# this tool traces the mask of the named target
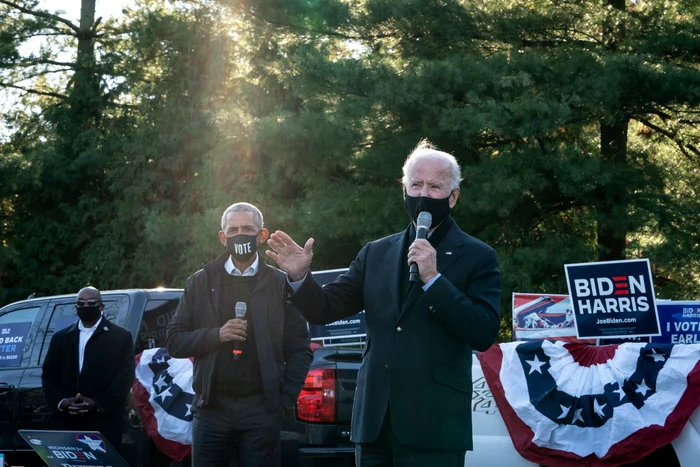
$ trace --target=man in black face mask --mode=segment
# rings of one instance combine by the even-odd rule
[[[311,324],[331,323],[365,310],[367,327],[366,350],[358,376],[350,438],[356,443],[356,463],[357,467],[392,466],[397,467],[456,466],[464,464],[465,451],[472,448],[471,415],[471,367],[473,350],[484,351],[495,341],[499,330],[500,275],[496,254],[491,247],[461,231],[449,214],[459,198],[460,169],[454,157],[422,141],[409,156],[403,168],[404,208],[412,221],[405,231],[366,244],[348,270],[333,283],[321,288],[308,272],[312,254],[313,239],[309,239],[303,248],[282,231],[271,234],[269,254],[290,277],[286,294]],[[428,238],[416,240],[416,223],[419,213],[424,211],[433,215]],[[418,264],[420,282],[409,281],[409,268],[412,263]]]
[[[48,403],[54,410],[51,421],[52,430],[100,431],[115,449],[121,450],[122,418],[127,396],[132,386],[134,375],[134,343],[129,331],[109,321],[102,314],[104,306],[100,292],[91,286],[79,290],[75,308],[79,320],[70,326],[56,332],[52,337],[47,355],[43,364],[42,385]]]
[[[192,458],[194,467],[227,466],[257,467],[280,467],[280,440],[283,415],[291,408],[302,388],[312,359],[306,323],[291,303],[282,299],[282,291],[287,281],[285,273],[266,265],[257,253],[258,247],[267,241],[269,233],[263,226],[262,213],[249,203],[237,203],[227,208],[222,217],[219,239],[228,251],[188,278],[183,296],[174,316],[168,326],[166,347],[173,357],[194,357],[193,446]],[[245,312],[243,317],[237,317],[237,312]]]

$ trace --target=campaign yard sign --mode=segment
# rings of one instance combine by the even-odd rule
[[[23,354],[25,341],[32,323],[30,322],[22,322],[18,323],[0,324],[0,368],[15,367],[20,366]]]
[[[18,430],[21,436],[49,467],[95,467],[99,466],[110,467],[128,467],[128,465],[101,434],[95,431],[84,431],[80,432],[70,431],[24,430]]]
[[[653,343],[690,344],[695,344],[700,343],[700,301],[659,301],[657,306],[661,328],[661,335],[652,339]]]
[[[365,337],[366,333],[366,329],[365,312],[363,311],[345,319],[323,325],[309,325],[309,331],[312,340],[355,338]],[[347,271],[347,267],[342,269],[326,270],[313,272],[314,278],[322,287],[334,281],[339,276]]]
[[[660,328],[649,261],[646,259],[585,263],[565,265],[566,277],[573,308],[578,338],[603,338],[653,336],[660,336]]]

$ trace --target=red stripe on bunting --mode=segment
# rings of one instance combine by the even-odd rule
[[[531,428],[519,418],[506,399],[500,380],[500,373],[503,356],[500,345],[493,345],[489,350],[480,354],[479,358],[485,378],[500,411],[515,448],[522,457],[530,461],[551,467],[613,467],[638,461],[660,447],[672,441],[679,435],[690,416],[700,404],[700,361],[688,375],[688,387],[676,407],[668,417],[665,426],[656,425],[641,429],[613,446],[602,459],[593,455],[582,457],[570,452],[540,447],[532,442],[534,434]],[[591,347],[592,350],[605,349],[611,346]],[[607,355],[609,350],[600,350]]]
[[[155,416],[155,412],[153,407],[149,401],[150,395],[148,391],[141,383],[135,376],[132,388],[134,400],[140,419],[148,435],[162,452],[169,457],[177,461],[181,461],[191,454],[191,446],[182,444],[165,438],[158,432],[158,423]],[[138,367],[142,353],[135,356],[135,366]]]

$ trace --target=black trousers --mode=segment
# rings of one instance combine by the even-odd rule
[[[445,467],[464,467],[466,451],[439,451],[422,449],[406,445],[399,442],[394,435],[392,429],[388,407],[381,429],[376,441],[369,443],[356,443],[356,467],[430,467],[434,466]]]
[[[192,460],[193,467],[281,467],[280,449],[280,440],[283,415],[281,407],[271,412],[266,408],[265,398],[262,394],[243,397],[225,397],[211,394],[208,406],[193,409],[192,435],[193,439]]]

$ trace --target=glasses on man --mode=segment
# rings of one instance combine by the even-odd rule
[[[91,307],[96,306],[101,304],[102,303],[98,300],[94,299],[83,300],[85,299],[78,299],[76,303],[76,307],[87,307],[85,306]]]

